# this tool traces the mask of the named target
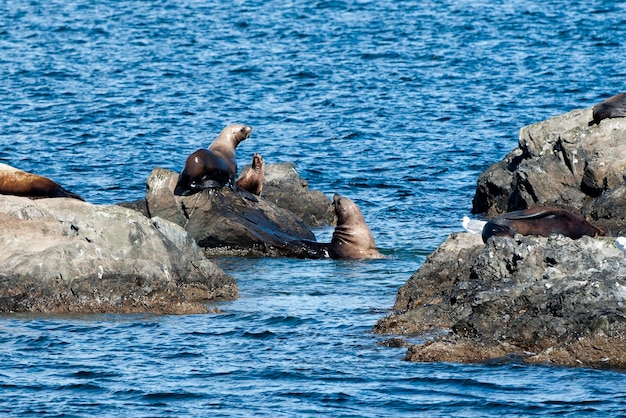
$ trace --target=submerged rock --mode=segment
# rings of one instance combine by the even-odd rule
[[[34,200],[13,196],[0,196],[0,312],[101,313],[151,312],[156,313],[201,313],[209,312],[204,302],[215,299],[237,297],[237,286],[235,281],[204,256],[191,237],[181,228],[160,218],[148,219],[137,212],[114,205],[97,206],[77,200],[64,198]]]
[[[412,345],[407,352],[407,360],[473,362],[509,358],[530,363],[551,363],[563,365],[626,369],[626,262],[612,239],[584,237],[575,241],[561,236],[545,238],[518,235],[514,238],[493,237],[484,246],[479,236],[465,233],[452,234],[439,248],[428,257],[423,265],[399,291],[394,309],[400,312],[381,319],[376,325],[375,332],[407,335],[443,331],[438,337],[424,344]]]
[[[183,227],[197,241],[198,245],[209,250],[211,254],[232,255],[281,255],[280,249],[285,243],[301,239],[311,240],[316,238],[305,224],[295,215],[289,211],[278,207],[262,198],[249,199],[227,188],[206,190],[189,196],[175,196],[173,192],[178,176],[175,172],[156,167],[147,180],[146,201],[150,217],[158,216]]]

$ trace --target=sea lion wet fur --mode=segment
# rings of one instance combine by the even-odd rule
[[[8,165],[0,163],[0,194],[14,195],[32,198],[42,198],[67,197],[81,200],[85,200],[77,194],[67,190],[49,178],[35,174],[23,171]]]
[[[206,189],[221,188],[228,184],[235,188],[235,178],[237,171],[237,166],[235,150],[239,144],[250,136],[253,128],[240,124],[233,124],[224,128],[208,149],[200,149],[191,154],[187,159],[177,182],[174,193],[183,196],[190,195]]]

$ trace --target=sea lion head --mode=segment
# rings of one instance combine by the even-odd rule
[[[253,156],[252,166],[250,167],[256,171],[264,171],[264,161],[261,155],[257,153],[256,152]]]
[[[209,149],[212,149],[218,147],[232,150],[233,152],[240,143],[249,137],[252,131],[252,127],[241,124],[231,124],[224,128],[214,141]]]
[[[356,224],[365,223],[362,213],[358,207],[352,200],[347,197],[336,194],[333,197],[333,206],[338,219],[337,225],[341,225]]]

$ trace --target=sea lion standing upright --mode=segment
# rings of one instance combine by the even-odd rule
[[[174,191],[175,195],[190,195],[209,188],[221,188],[228,184],[234,189],[237,169],[235,150],[239,143],[247,139],[252,131],[251,127],[240,124],[233,124],[224,128],[208,149],[200,149],[191,154],[187,159],[184,167],[180,175]]]
[[[373,259],[386,258],[376,248],[374,238],[358,206],[349,198],[335,194],[333,198],[333,204],[337,219],[337,224],[330,243],[320,243],[315,241],[301,240],[290,242],[288,245],[296,256],[308,258],[357,259]]]
[[[249,170],[237,180],[236,185],[241,188],[257,196],[260,196],[262,191],[264,175],[264,162],[262,157],[259,153],[255,153]]]
[[[59,197],[67,197],[81,200],[85,200],[77,194],[67,190],[49,178],[35,174],[23,171],[8,165],[0,163],[0,194],[13,195],[34,198]]]
[[[607,99],[593,107],[593,120],[588,123],[588,127],[595,124],[599,125],[602,120],[608,118],[613,118],[626,117],[626,93],[621,93]]]
[[[377,258],[385,258],[376,248],[373,235],[364,218],[360,209],[352,200],[347,197],[335,194],[333,198],[334,209],[338,219],[337,226],[334,231],[330,246],[330,254],[332,258],[345,258],[354,259]]]
[[[564,209],[553,207],[537,206],[528,209],[506,213],[498,217],[487,222],[482,231],[482,238],[485,243],[492,236],[507,236],[512,237],[516,234],[527,235],[547,236],[559,234],[574,239],[578,239],[585,235],[590,236],[604,235],[603,231],[576,215]]]

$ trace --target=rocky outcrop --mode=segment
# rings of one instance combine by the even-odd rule
[[[207,190],[188,196],[176,196],[173,192],[179,175],[166,169],[155,168],[147,180],[146,201],[149,215],[163,218],[183,227],[197,241],[198,245],[204,248],[212,255],[277,256],[282,255],[281,250],[285,243],[297,240],[314,240],[315,236],[299,218],[289,211],[278,207],[260,197],[256,197],[245,193],[241,195],[226,187],[216,190]]]
[[[264,169],[265,171],[262,191],[261,195],[264,200],[289,211],[298,216],[307,226],[323,226],[336,224],[336,217],[330,199],[321,191],[308,189],[308,181],[298,175],[294,163],[288,162],[287,163],[267,164]],[[135,201],[119,203],[120,206],[130,208],[138,211],[149,217],[146,198]],[[247,165],[241,171],[240,178],[244,176],[251,166]]]
[[[0,196],[0,312],[102,313],[152,312],[157,313],[199,313],[208,312],[205,301],[237,297],[237,286],[234,280],[204,256],[191,237],[181,228],[160,218],[148,219],[137,212],[114,205],[97,206],[77,200],[64,198],[32,200],[14,196]]]
[[[626,206],[626,201],[618,202],[614,199],[606,204],[598,200],[611,191],[624,185],[622,174],[626,168],[626,118],[604,119],[599,125],[587,126],[592,119],[592,109],[572,111],[520,129],[518,148],[512,151],[500,162],[494,164],[479,177],[475,196],[473,200],[473,213],[485,213],[491,217],[509,211],[523,209],[537,205],[562,207],[586,217],[599,227],[615,234],[621,233],[623,222],[622,212],[626,212],[626,208],[617,210],[619,219],[609,218],[616,211],[615,204],[622,207]]]
[[[554,363],[564,365],[626,369],[626,262],[611,238],[584,238],[573,240],[560,236],[545,238],[518,235],[514,238],[493,237],[484,246],[479,236],[461,233],[451,235],[437,250],[428,257],[423,265],[399,291],[394,309],[400,311],[379,321],[374,329],[378,332],[406,335],[439,335],[425,343],[411,345],[407,353],[407,360],[475,362],[512,357],[528,363]]]
[[[333,225],[337,222],[330,199],[323,193],[317,190],[309,190],[307,180],[300,177],[296,170],[294,163],[286,162],[287,163],[266,164],[262,192],[261,196],[266,200],[297,215],[306,225],[313,226]],[[250,169],[249,165],[242,169],[241,176],[245,175],[246,171]]]

